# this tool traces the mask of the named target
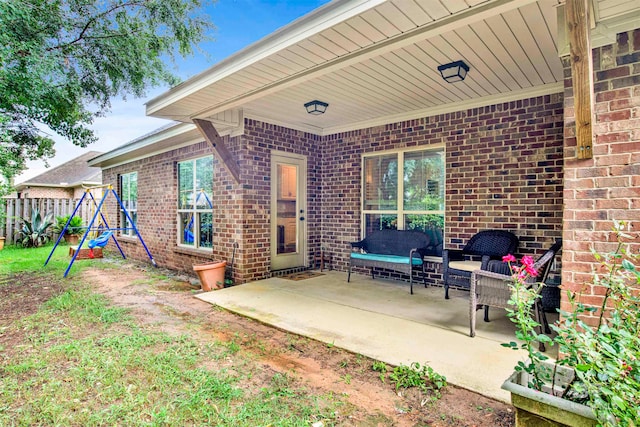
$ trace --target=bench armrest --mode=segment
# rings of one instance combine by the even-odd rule
[[[363,238],[363,240],[355,242],[352,242],[350,243],[352,251],[355,249],[365,249],[366,247],[366,242]]]
[[[443,263],[446,265],[450,261],[460,261],[465,260],[464,252],[462,250],[452,249],[444,249],[443,252]]]
[[[415,248],[410,251],[410,255],[411,257],[413,253],[419,253],[421,258],[423,258],[426,256],[433,255],[435,252],[435,246],[432,245],[420,248]]]

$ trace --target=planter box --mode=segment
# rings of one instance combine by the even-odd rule
[[[594,427],[598,424],[590,407],[561,398],[548,393],[551,389],[551,384],[546,391],[538,391],[527,387],[529,380],[529,374],[522,372],[515,372],[502,384],[502,389],[510,391],[512,403],[516,410],[516,427]],[[573,378],[574,374],[572,369],[560,365],[556,369],[555,392],[560,393]],[[553,364],[545,364],[545,368],[553,370]]]
[[[90,249],[86,248],[81,248],[75,260],[86,259],[91,259],[90,254]],[[103,258],[102,248],[97,247],[93,249],[93,258]],[[71,246],[69,249],[69,256],[72,257],[79,248],[76,246]]]

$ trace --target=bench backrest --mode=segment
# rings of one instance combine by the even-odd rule
[[[503,230],[484,230],[472,236],[463,249],[463,253],[471,255],[488,255],[492,257],[501,257],[510,253],[513,254],[517,249],[519,241],[518,237],[509,231]]]
[[[432,242],[429,236],[423,232],[412,230],[380,230],[371,234],[364,239],[365,247],[366,252],[387,255],[395,255],[408,256],[411,249],[433,246],[436,242]],[[434,246],[433,250],[435,255],[436,250]]]

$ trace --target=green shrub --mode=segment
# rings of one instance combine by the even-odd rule
[[[82,218],[78,216],[73,216],[65,232],[66,235],[78,235],[83,233],[85,229]],[[65,216],[56,216],[56,224],[53,228],[53,231],[60,234],[69,220],[70,215]]]
[[[16,231],[17,237],[17,245],[24,247],[39,247],[44,245],[50,241],[51,236],[48,230],[53,223],[53,214],[49,213],[42,217],[38,209],[34,208],[32,211],[30,218],[22,218],[22,227]]]

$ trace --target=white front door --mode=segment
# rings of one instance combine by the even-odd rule
[[[271,262],[272,270],[277,270],[305,266],[306,262],[306,183],[307,161],[305,156],[273,151],[271,157]]]

